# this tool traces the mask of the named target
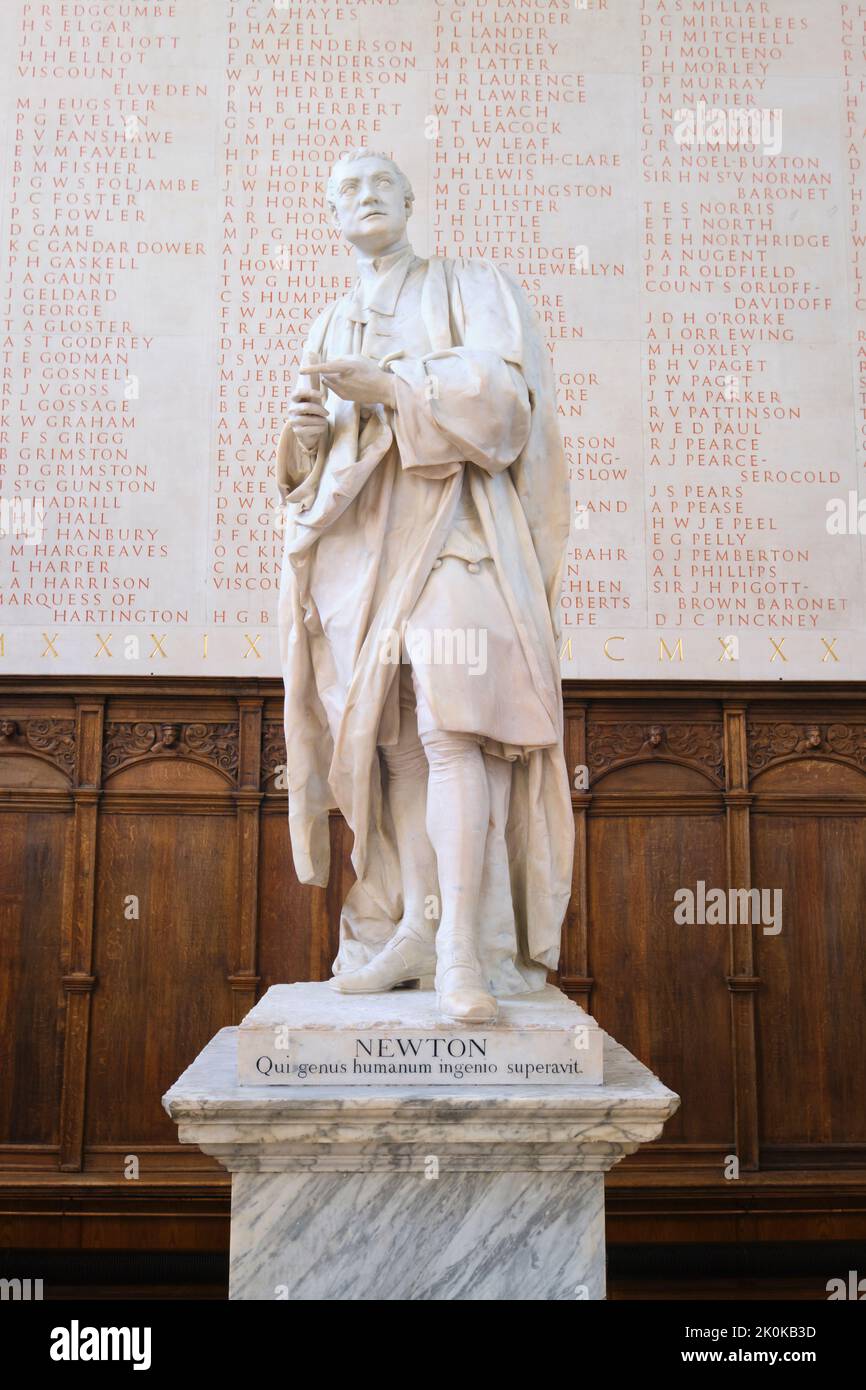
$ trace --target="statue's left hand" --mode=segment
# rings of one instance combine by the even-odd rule
[[[348,355],[318,363],[308,369],[319,374],[324,384],[340,398],[366,405],[380,404],[393,407],[395,403],[394,376],[380,368],[370,359],[362,355]]]

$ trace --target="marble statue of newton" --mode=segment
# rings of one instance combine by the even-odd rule
[[[556,614],[569,519],[567,471],[556,419],[552,373],[539,325],[520,288],[492,262],[418,257],[406,236],[414,197],[407,178],[388,156],[360,149],[338,159],[326,191],[334,224],[355,250],[358,278],[352,292],[328,305],[313,324],[278,450],[278,480],[286,524],[280,600],[280,646],[285,685],[289,819],[295,868],[302,883],[325,885],[330,875],[328,809],[339,807],[353,833],[356,880],[344,903],[332,987],[343,993],[379,993],[413,982],[435,989],[442,1018],[472,1024],[495,1020],[498,998],[542,990],[548,969],[556,966],[572,871],[573,819],[565,760]]]

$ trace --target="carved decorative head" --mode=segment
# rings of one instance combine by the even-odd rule
[[[359,147],[342,155],[332,167],[326,190],[326,197],[334,225],[350,243],[365,255],[374,256],[398,249],[406,243],[406,226],[413,209],[414,193],[407,177],[393,160],[385,154]]]
[[[16,721],[9,719],[3,719],[0,723],[0,738],[7,741],[12,739],[19,733],[18,725]]]
[[[176,746],[179,742],[181,730],[181,726],[176,724],[164,724],[162,727],[162,736],[160,742],[163,747],[170,748]]]
[[[650,746],[654,748],[659,747],[663,741],[664,737],[664,730],[662,726],[654,725],[650,727],[647,741]]]
[[[805,730],[805,741],[807,746],[811,748],[819,748],[823,742],[819,726],[807,726]]]

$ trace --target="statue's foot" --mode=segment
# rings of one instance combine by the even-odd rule
[[[494,1021],[498,1013],[498,1001],[484,988],[482,974],[474,946],[465,938],[451,937],[446,941],[438,943],[438,960],[436,978],[439,1011],[443,1018],[456,1022],[481,1023]]]
[[[332,988],[341,993],[353,994],[386,992],[401,985],[416,983],[422,989],[433,989],[436,966],[436,957],[432,939],[425,941],[407,932],[397,932],[374,959],[359,969],[334,976],[329,982]]]

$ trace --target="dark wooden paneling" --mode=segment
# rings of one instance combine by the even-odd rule
[[[681,1095],[681,1108],[665,1126],[663,1144],[733,1146],[733,1099],[727,975],[727,932],[718,926],[675,924],[674,891],[701,878],[710,885],[725,882],[724,815],[591,815],[588,847],[590,967],[593,978],[592,1011],[603,1027]]]
[[[837,701],[834,706],[811,702],[768,705],[754,712],[749,728],[749,756],[752,794],[752,847],[755,881],[782,890],[782,930],[775,936],[756,931],[756,966],[762,982],[758,1034],[761,1159],[763,1168],[862,1167],[866,1161],[866,969],[866,715],[862,702]]]
[[[118,813],[102,808],[97,858],[98,892],[94,947],[94,969],[99,985],[93,994],[86,1134],[87,1146],[132,1146],[173,1142],[176,1129],[162,1108],[159,1098],[216,1031],[232,1021],[230,949],[238,896],[235,819],[230,806],[222,813]],[[127,919],[123,906],[131,895],[138,899],[138,918]]]
[[[589,768],[573,793],[577,853],[559,977],[562,987],[683,1096],[661,1140],[620,1165],[608,1178],[609,1221],[613,1240],[856,1238],[866,1230],[866,917],[866,692],[858,686],[615,685],[597,682],[565,688],[569,769]],[[294,877],[279,767],[285,755],[280,682],[202,679],[0,680],[0,1018],[4,1084],[0,1089],[0,1231],[9,1244],[216,1248],[225,1240],[228,1178],[215,1162],[178,1143],[159,1097],[220,1026],[238,1020],[272,982],[328,976],[337,945],[340,906],[352,881],[351,836],[338,814],[331,817],[332,873],[327,889],[303,888]],[[767,937],[758,923],[676,925],[673,893],[703,880],[708,887],[781,888],[784,929]],[[127,1153],[141,1160],[139,1181],[123,1180]],[[138,917],[123,915],[129,896],[138,897]],[[731,1153],[739,1159],[739,1178],[724,1171]]]
[[[866,818],[851,816],[766,815],[753,814],[753,851],[756,881],[782,888],[782,931],[776,936],[757,933],[757,968],[762,981],[759,1045],[762,1144],[767,1146],[859,1144],[866,1152],[866,951],[864,947],[864,910],[866,906]],[[792,1081],[798,1103],[792,1105]]]
[[[259,922],[260,926],[259,965],[263,990],[278,982],[328,978],[330,964],[336,953],[337,924],[329,907],[333,890],[299,885],[293,867],[286,811],[283,798],[266,807],[262,817],[260,843]],[[331,818],[332,857],[339,850],[340,826],[336,818]]]
[[[3,1080],[0,1084],[0,1144],[57,1146],[59,1139],[59,1110],[62,1055],[63,991],[60,981],[62,954],[62,889],[66,837],[71,817],[68,811],[35,811],[0,814],[0,1030]]]

